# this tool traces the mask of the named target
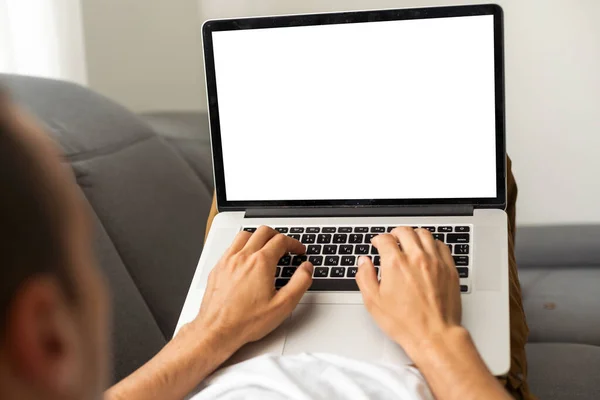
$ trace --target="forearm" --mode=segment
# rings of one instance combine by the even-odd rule
[[[174,399],[182,399],[194,389],[197,385],[231,356],[236,349],[231,343],[227,343],[215,333],[207,332],[199,337],[191,337],[191,333],[188,333],[187,327],[183,327],[179,334],[170,342],[151,360],[132,374],[108,390],[105,394],[105,399],[116,400],[159,399],[163,400]]]
[[[427,341],[421,345],[414,360],[417,366],[427,381],[437,400],[468,400],[473,399],[510,400],[509,396],[489,371],[477,351],[468,333],[464,328],[451,328],[449,332]]]

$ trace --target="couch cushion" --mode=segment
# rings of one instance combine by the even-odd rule
[[[173,149],[156,136],[152,137],[120,149],[110,154],[100,155],[71,163],[78,177],[78,181],[101,221],[128,271],[155,318],[165,337],[170,338],[174,330],[202,250],[205,225],[212,197],[191,169],[177,154]]]
[[[10,90],[16,101],[35,116],[44,125],[63,150],[64,155],[68,158],[84,158],[93,153],[111,152],[118,148],[154,135],[151,129],[134,115],[123,107],[100,95],[74,83],[22,76],[0,74],[0,79]]]
[[[532,392],[542,400],[577,400],[600,399],[600,381],[598,373],[600,369],[600,347],[574,344],[528,344],[527,349],[529,368],[529,381]]]
[[[157,351],[173,331],[202,248],[206,218],[211,202],[211,189],[206,187],[185,161],[146,124],[135,115],[106,98],[80,86],[70,83],[38,78],[0,74],[0,79],[11,91],[14,98],[40,120],[62,149],[66,159],[71,162],[79,184],[83,189],[99,220],[98,226],[102,227],[97,243],[100,265],[108,277],[112,288],[115,311],[115,361],[117,365],[116,377],[121,377],[131,372]]]
[[[139,115],[139,116],[170,144],[171,144],[188,163],[205,185],[208,191],[212,193],[214,184],[210,137],[208,123],[208,115],[204,112],[156,112]]]
[[[94,228],[94,238],[96,258],[103,271],[109,283],[112,315],[111,337],[113,356],[111,383],[118,382],[152,358],[166,344],[166,340],[134,282],[124,265],[97,216],[93,212]]]
[[[600,268],[574,267],[566,268],[535,268],[521,269],[519,273],[521,283],[524,306],[530,331],[529,342],[563,342],[600,345],[600,298],[599,294],[600,282]]]

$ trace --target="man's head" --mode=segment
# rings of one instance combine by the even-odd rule
[[[103,283],[93,263],[88,211],[81,195],[71,176],[61,163],[59,153],[47,135],[9,101],[6,91],[0,87],[0,398],[83,398],[98,393],[102,389],[106,354],[106,301]]]

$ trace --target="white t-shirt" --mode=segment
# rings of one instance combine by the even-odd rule
[[[390,399],[397,400],[433,400],[434,398],[421,374],[414,367],[367,363],[328,354],[302,354],[295,356],[283,356],[265,355],[222,369],[203,382],[196,394],[188,398],[195,400],[232,400],[242,399],[275,400],[285,399],[302,400],[324,399],[329,400],[341,399],[350,400]]]

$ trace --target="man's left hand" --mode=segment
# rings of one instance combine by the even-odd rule
[[[290,315],[312,283],[313,266],[308,262],[303,263],[296,271],[288,284],[277,292],[274,285],[275,273],[278,260],[287,253],[304,254],[306,249],[302,243],[263,225],[253,234],[243,231],[238,234],[231,246],[211,272],[199,314],[191,324],[204,331],[211,330],[229,344],[236,350],[247,343],[260,340],[275,329]]]

